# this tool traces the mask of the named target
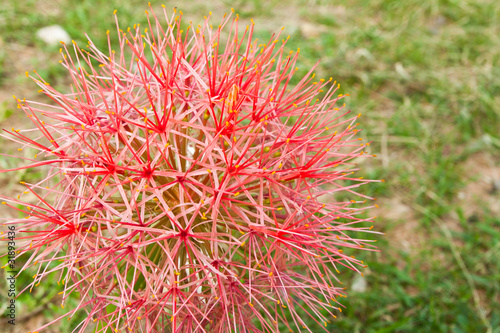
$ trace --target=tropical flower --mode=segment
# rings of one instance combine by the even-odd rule
[[[89,314],[76,330],[82,332],[93,325],[97,332],[243,332],[310,331],[308,324],[314,321],[324,326],[343,308],[338,298],[346,296],[338,276],[344,268],[359,272],[365,264],[352,255],[357,249],[374,250],[373,240],[353,238],[355,232],[371,233],[373,218],[366,217],[364,201],[371,198],[355,191],[358,187],[371,181],[358,176],[355,160],[363,154],[364,145],[356,138],[358,117],[348,111],[333,79],[315,81],[314,68],[295,85],[291,85],[299,52],[287,52],[281,31],[262,44],[253,39],[254,22],[241,31],[238,14],[225,15],[219,26],[211,27],[209,15],[202,25],[181,29],[182,12],[169,14],[164,10],[166,23],[161,23],[154,12],[148,15],[148,27],[138,25],[118,33],[119,49],[102,52],[89,40],[86,50],[74,44],[61,47],[62,62],[73,82],[70,93],[60,93],[37,74],[29,75],[53,102],[49,104],[16,99],[34,126],[34,130],[8,130],[11,140],[37,152],[22,169],[41,168],[46,175],[36,183],[21,182],[38,200],[37,204],[24,202],[22,198],[5,198],[3,203],[25,214],[26,218],[5,223],[17,227],[19,256],[27,252],[31,255],[24,268],[36,271],[30,290],[46,279],[56,277],[61,285],[62,307],[70,293],[78,292],[81,300],[77,307],[69,310],[65,316],[70,317],[81,308]]]

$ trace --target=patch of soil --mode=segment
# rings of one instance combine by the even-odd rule
[[[391,243],[395,249],[399,249],[410,254],[413,254],[421,248],[427,236],[419,226],[418,217],[412,208],[404,203],[399,197],[393,197],[391,198],[381,198],[378,202],[380,209],[379,216],[387,228],[386,237],[387,239],[391,240]]]
[[[465,163],[465,170],[471,174],[469,181],[463,190],[459,192],[457,197],[458,203],[464,210],[466,218],[470,221],[477,219],[482,213],[483,209],[486,208],[490,210],[492,214],[500,215],[500,161],[496,159],[490,154],[483,152],[472,155]]]

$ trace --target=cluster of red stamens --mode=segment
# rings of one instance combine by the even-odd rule
[[[9,222],[18,226],[19,254],[32,253],[25,266],[37,271],[30,289],[45,278],[58,275],[63,302],[74,290],[80,293],[81,303],[65,315],[69,317],[82,307],[89,315],[78,327],[79,332],[94,324],[97,332],[121,331],[144,332],[243,332],[310,331],[307,321],[315,321],[325,326],[342,306],[337,299],[345,295],[336,274],[341,267],[357,271],[365,265],[344,249],[374,249],[370,240],[351,238],[354,231],[370,232],[372,219],[365,216],[363,202],[370,198],[354,191],[369,180],[354,177],[356,159],[364,152],[356,136],[357,115],[350,115],[333,80],[315,80],[312,70],[296,85],[290,85],[299,52],[285,52],[286,40],[276,34],[264,45],[252,40],[253,23],[240,32],[237,17],[226,16],[218,27],[212,28],[207,17],[204,25],[181,30],[182,12],[169,16],[165,10],[166,25],[161,23],[153,12],[147,28],[137,25],[119,33],[119,51],[100,52],[90,40],[86,50],[74,45],[61,48],[62,62],[73,80],[72,93],[60,93],[37,75],[31,76],[53,103],[47,104],[17,100],[37,130],[7,131],[13,140],[38,153],[25,168],[42,168],[48,172],[39,182],[22,184],[39,199],[37,203],[27,203],[20,198],[4,198],[5,204],[24,213],[27,217]],[[359,201],[343,199],[347,193]],[[298,311],[309,314],[309,319],[299,315]]]

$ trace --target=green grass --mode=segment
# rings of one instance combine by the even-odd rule
[[[366,0],[338,1],[293,1],[294,6],[280,7],[280,2],[252,1],[213,1],[217,7],[241,7],[241,19],[255,18],[257,30],[262,21],[278,30],[283,24],[282,19],[289,10],[303,21],[318,27],[318,33],[310,36],[301,32],[300,24],[293,20],[289,45],[290,50],[302,49],[298,74],[304,74],[320,57],[322,61],[317,70],[318,77],[332,77],[341,83],[341,93],[350,93],[349,108],[362,113],[363,137],[372,142],[371,151],[379,156],[364,163],[365,176],[387,179],[387,184],[369,186],[364,190],[386,202],[396,197],[410,207],[412,214],[380,220],[379,230],[387,232],[387,236],[378,238],[381,253],[359,253],[369,265],[368,290],[362,293],[352,293],[344,302],[348,309],[327,328],[332,332],[500,332],[500,266],[499,261],[500,219],[488,202],[499,201],[499,194],[488,192],[488,185],[483,182],[485,168],[473,163],[479,155],[488,157],[492,168],[500,169],[500,40],[497,36],[500,29],[500,8],[495,0],[370,1]],[[115,1],[105,4],[96,0],[78,2],[60,1],[60,9],[54,13],[42,13],[33,9],[37,1],[11,1],[0,9],[0,26],[3,45],[17,44],[35,49],[51,61],[32,59],[33,66],[50,81],[64,86],[65,78],[57,63],[58,49],[45,47],[34,36],[36,29],[49,24],[61,24],[77,42],[84,44],[86,30],[98,46],[105,47],[105,30],[114,28],[112,9],[119,8],[119,20],[125,25],[144,21],[145,3],[137,0],[124,2]],[[403,250],[392,230],[396,223],[408,223],[407,219],[415,219],[418,226],[415,237],[423,237],[424,243],[410,251]],[[19,83],[21,74],[6,67],[6,51],[0,49],[0,89],[15,93],[9,85],[9,79]],[[22,297],[23,312],[27,313],[48,296],[44,290]],[[461,200],[459,192],[467,192],[471,183],[483,188],[483,197]],[[0,103],[0,120],[5,128],[12,119],[12,105]],[[207,6],[200,2],[183,9],[186,14],[204,16]],[[65,312],[55,305],[46,315],[51,318]],[[349,272],[342,272],[342,280],[349,282],[354,276]],[[267,40],[269,31],[260,29],[256,35]],[[381,212],[391,212],[392,206],[382,206]],[[32,277],[22,275],[20,285]],[[2,165],[11,165],[11,161],[2,161]],[[320,329],[312,324],[314,332]]]

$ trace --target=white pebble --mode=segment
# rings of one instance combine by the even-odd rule
[[[355,292],[365,292],[367,289],[367,282],[365,278],[360,275],[356,275],[353,280],[351,290]]]
[[[71,42],[71,39],[69,35],[61,26],[57,25],[51,25],[53,26],[48,26],[40,29],[36,32],[36,36],[43,41],[48,45],[58,45],[61,41],[67,43]]]

